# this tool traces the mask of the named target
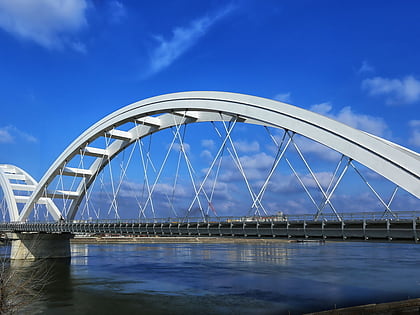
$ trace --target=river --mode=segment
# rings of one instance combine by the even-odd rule
[[[420,297],[420,246],[415,244],[346,242],[304,243],[272,242],[268,243],[228,243],[216,244],[194,243],[144,244],[72,244],[72,258],[68,261],[55,261],[50,273],[52,277],[49,284],[43,289],[38,302],[31,306],[30,313],[47,314],[262,314],[294,314],[363,304],[383,302]],[[8,249],[3,245],[3,251]]]

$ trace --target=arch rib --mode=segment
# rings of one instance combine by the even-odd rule
[[[7,164],[0,165],[0,187],[2,188],[8,208],[10,221],[14,222],[19,220],[19,214],[18,203],[25,203],[29,200],[29,196],[17,195],[14,191],[21,191],[30,192],[35,191],[38,183],[26,172],[22,169],[16,166]],[[46,205],[47,209],[53,218],[57,220],[61,218],[61,214],[54,202],[49,198],[37,199],[37,203],[41,203]],[[19,182],[21,183],[14,183],[11,181]]]
[[[82,133],[57,159],[45,174],[20,215],[18,220],[25,220],[28,216],[34,205],[52,181],[73,157],[83,150],[99,157],[100,152],[88,147],[88,144],[105,133],[118,139],[103,151],[108,155],[106,159],[98,157],[89,170],[91,175],[88,181],[81,184],[87,185],[112,158],[137,139],[157,131],[174,126],[174,117],[177,116],[176,124],[216,120],[228,120],[233,116],[237,116],[244,122],[271,126],[290,130],[329,147],[362,164],[393,182],[420,199],[420,154],[381,138],[353,128],[330,118],[290,105],[280,102],[248,95],[223,92],[183,92],[154,97],[137,102],[122,108],[107,116]],[[139,124],[132,131],[121,133],[112,130],[125,123],[134,120]],[[71,213],[73,218],[83,196],[84,186],[78,189],[79,198],[73,202]],[[217,115],[224,118],[216,119]]]

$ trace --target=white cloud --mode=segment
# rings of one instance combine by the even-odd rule
[[[375,70],[373,66],[365,60],[362,63],[362,64],[358,71],[359,74],[368,73],[374,72]]]
[[[240,157],[240,160],[242,165],[244,169],[266,169],[272,166],[273,165],[274,157],[271,156],[264,152],[261,152],[251,156],[247,155]]]
[[[234,143],[235,147],[238,152],[242,152],[246,153],[251,152],[256,152],[260,151],[260,146],[258,142],[256,141],[251,142],[245,141],[235,141]]]
[[[161,36],[155,37],[160,44],[151,52],[150,67],[150,71],[149,75],[156,73],[167,67],[194,45],[196,44],[198,40],[204,36],[209,30],[211,26],[226,15],[233,9],[230,6],[212,16],[205,16],[199,19],[195,20],[187,27],[176,27],[172,32],[172,36],[170,39],[166,39]]]
[[[215,148],[215,141],[211,139],[203,139],[202,141],[201,139],[201,144],[203,147],[211,150]]]
[[[420,147],[420,120],[411,120],[409,123],[409,125],[411,132],[409,140],[409,143],[416,147]]]
[[[173,150],[176,152],[180,152],[181,150],[181,148],[183,148],[184,152],[188,153],[189,152],[191,151],[191,147],[190,144],[186,143],[183,143],[181,147],[181,144],[179,143],[174,143],[172,147],[172,151]]]
[[[108,9],[110,17],[110,21],[113,23],[120,23],[127,13],[124,5],[119,1],[110,1],[108,4]]]
[[[14,138],[11,134],[9,130],[8,131],[7,127],[5,128],[0,128],[0,143],[12,143],[14,142]]]
[[[284,175],[278,174],[272,178],[272,184],[268,187],[272,192],[279,193],[297,193],[304,192],[304,189],[299,181],[294,174]],[[331,180],[332,176],[332,172],[315,172],[314,174],[321,186],[325,189],[329,184]],[[308,189],[314,189],[317,191],[319,191],[316,183],[311,174],[307,173],[308,174],[299,174],[299,177],[306,187]]]
[[[289,92],[287,93],[282,93],[278,94],[273,98],[275,99],[282,102],[291,102],[291,93]]]
[[[325,189],[327,188],[330,183],[331,179],[333,175],[331,172],[318,172],[313,174],[316,178],[319,184]],[[318,189],[318,186],[315,181],[311,174],[307,174],[301,178],[302,182],[304,183],[307,188],[314,188]]]
[[[330,103],[326,102],[326,103],[317,104],[310,107],[310,110],[314,111],[346,124],[354,128],[362,130],[378,136],[385,136],[389,129],[386,123],[382,118],[353,112],[350,106],[343,107],[337,114],[332,113],[332,107]]]
[[[27,142],[31,142],[34,143],[38,141],[35,137],[31,135],[19,130],[15,126],[9,125],[10,126],[1,127],[0,130],[0,144],[3,143],[15,143],[20,140]]]
[[[264,179],[268,176],[269,169],[273,165],[274,157],[269,155],[265,152],[262,152],[251,155],[245,155],[240,157],[240,163],[244,170],[248,180],[259,180]],[[242,181],[243,177],[238,169],[238,166],[234,163],[233,159],[227,159],[224,162],[224,166],[223,171],[220,175],[220,180],[227,182]]]
[[[388,129],[387,125],[382,118],[363,114],[359,114],[352,111],[351,107],[348,106],[341,109],[339,113],[336,115],[336,119],[348,125],[358,129],[363,130],[378,136],[384,136]]]
[[[119,191],[119,196],[124,197],[136,198],[140,197],[145,189],[144,184],[139,183],[126,180],[122,182],[121,187]],[[161,196],[171,196],[173,192],[173,185],[165,183],[157,183],[153,190],[153,194]],[[185,197],[190,195],[186,188],[179,184],[176,188],[177,197]],[[147,199],[147,194],[142,197]],[[149,185],[152,186],[152,184]]]
[[[327,115],[332,109],[332,105],[328,102],[323,102],[325,103],[316,104],[311,106],[310,109],[310,110],[320,114],[323,115]]]
[[[200,157],[201,157],[208,160],[212,160],[213,158],[213,156],[209,150],[204,150],[200,153]]]
[[[71,35],[79,31],[87,25],[85,14],[87,8],[87,4],[86,0],[19,0],[0,0],[0,28],[19,38],[32,41],[48,49],[60,49],[67,46],[78,51],[84,51],[83,45],[71,39]]]
[[[304,155],[307,154],[312,154],[316,155],[319,159],[327,161],[337,162],[339,159],[341,155],[339,153],[328,147],[319,143],[304,137],[300,137],[296,139],[295,140],[295,141],[297,145]]]
[[[379,77],[375,77],[370,79],[363,80],[362,84],[362,88],[367,91],[370,95],[375,96],[386,96],[386,103],[389,105],[396,105],[411,104],[420,101],[420,81],[412,76],[407,76],[402,79],[391,79]]]
[[[75,42],[71,42],[68,44],[70,48],[71,48],[77,52],[84,54],[87,52],[86,46],[82,43],[78,41],[73,41]]]

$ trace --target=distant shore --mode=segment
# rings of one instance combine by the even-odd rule
[[[386,303],[374,304],[370,304],[351,307],[346,308],[342,308],[306,314],[304,315],[351,315],[364,314],[383,315],[387,315],[406,314],[404,315],[419,314],[420,312],[420,298],[415,298],[417,299],[412,299],[400,301]]]

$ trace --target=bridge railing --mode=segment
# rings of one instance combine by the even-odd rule
[[[420,211],[383,211],[381,212],[377,211],[374,212],[358,212],[338,213],[337,215],[332,213],[325,214],[321,214],[318,216],[311,214],[300,214],[286,215],[288,221],[348,221],[367,220],[371,221],[386,220],[405,220],[420,219]]]
[[[105,219],[75,220],[71,223],[97,223],[104,224],[108,223],[112,224],[119,223],[170,223],[174,224],[195,223],[224,223],[247,222],[278,222],[315,221],[320,221],[333,222],[367,220],[371,221],[390,220],[420,220],[420,211],[406,211],[384,212],[377,212],[340,213],[337,215],[332,213],[316,215],[312,214],[294,214],[290,215],[284,214],[280,214],[265,216],[237,216],[193,217],[176,217],[154,218],[128,219]],[[48,222],[42,221],[41,223],[58,223],[56,222]],[[7,224],[11,222],[3,222]],[[31,221],[31,223],[37,223],[32,221]]]
[[[195,223],[199,222],[208,223],[219,223],[242,222],[274,222],[297,221],[330,221],[332,222],[366,220],[372,221],[387,220],[405,220],[420,219],[420,211],[411,211],[377,212],[340,213],[337,215],[332,213],[316,215],[312,214],[293,214],[291,215],[283,214],[264,216],[233,216],[201,217],[186,217],[182,218],[178,217],[154,218],[144,218],[136,220],[129,219],[99,220],[76,221],[82,223],[114,223],[118,222],[125,223],[131,223],[135,222],[144,223],[171,223],[175,224],[182,223]]]

